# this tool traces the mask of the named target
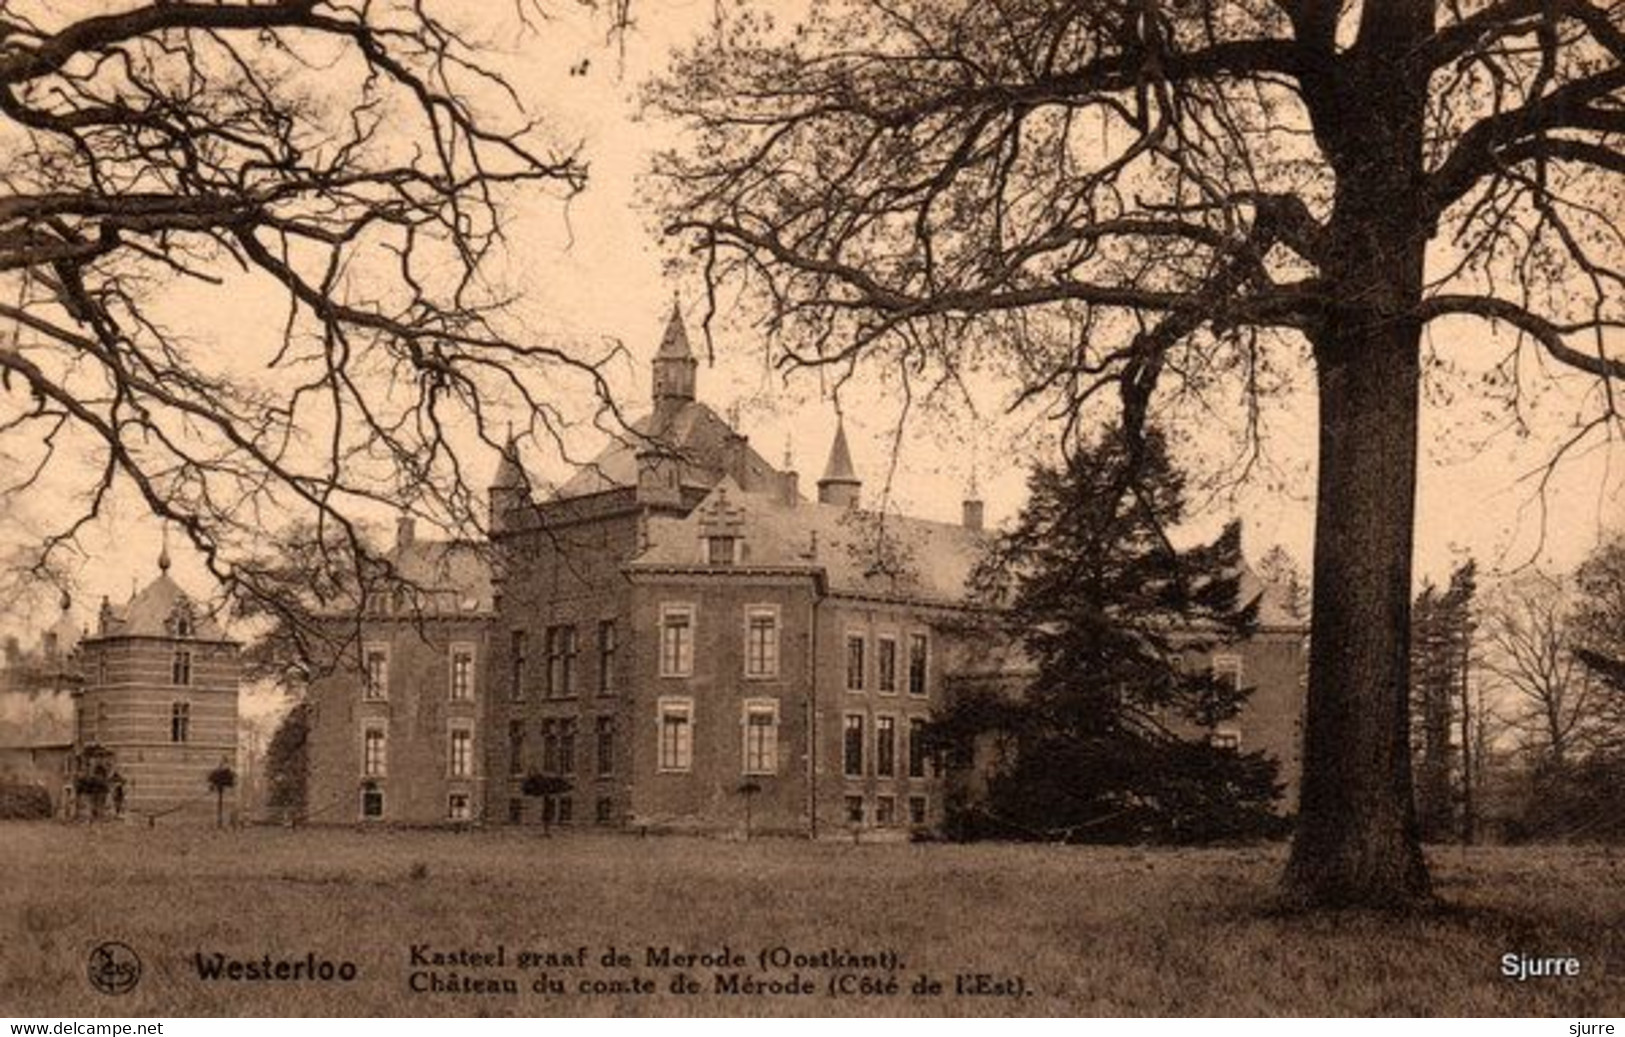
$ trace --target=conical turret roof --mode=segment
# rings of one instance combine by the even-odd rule
[[[861,481],[856,474],[844,429],[844,419],[838,416],[837,428],[821,483],[857,483]]]
[[[517,440],[511,428],[503,448],[497,469],[490,485],[492,489],[520,489],[528,484],[520,461]]]
[[[668,322],[656,355],[656,359],[676,359],[687,360],[694,358],[682,317],[678,300],[674,296]]]

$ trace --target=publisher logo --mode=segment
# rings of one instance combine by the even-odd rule
[[[119,942],[109,941],[98,946],[90,954],[87,972],[90,983],[103,994],[114,996],[126,994],[138,984],[142,970],[141,960],[131,947]]]

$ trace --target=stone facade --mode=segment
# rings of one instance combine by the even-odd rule
[[[439,603],[402,612],[369,607],[344,666],[312,687],[310,815],[313,820],[439,823],[453,820],[834,835],[904,833],[941,824],[944,787],[918,731],[955,682],[991,658],[967,602],[966,581],[985,544],[981,503],[966,500],[959,525],[866,511],[844,430],[839,428],[814,500],[801,495],[798,474],[767,463],[742,434],[696,398],[696,365],[675,308],[652,365],[652,411],[556,489],[531,480],[510,440],[491,487],[488,545],[423,545],[405,530],[392,559]],[[1272,748],[1295,779],[1302,626],[1236,649],[1242,679],[1261,688],[1237,729],[1214,734]],[[468,701],[456,701],[450,690],[453,651],[472,651],[477,673]],[[473,726],[473,771],[454,765],[453,733]],[[462,795],[480,797],[465,813]]]

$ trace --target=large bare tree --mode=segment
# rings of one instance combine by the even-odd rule
[[[598,358],[542,337],[521,324],[492,268],[514,207],[580,191],[587,169],[572,145],[557,143],[456,19],[468,13],[430,0],[230,0],[73,4],[20,0],[0,4],[0,464],[0,507],[13,508],[32,495],[41,533],[24,554],[32,569],[47,568],[112,501],[128,494],[187,534],[231,592],[277,614],[290,590],[252,559],[269,528],[297,522],[346,565],[366,555],[354,518],[380,506],[403,507],[450,525],[474,525],[484,480],[511,417],[525,434],[557,435],[562,398],[604,396]],[[515,22],[505,31],[545,30],[544,12],[523,0],[496,13]]]
[[[1424,330],[1435,321],[1478,332],[1473,348],[1503,353],[1488,391],[1510,396],[1538,362],[1596,376],[1592,428],[1619,430],[1612,380],[1622,378],[1619,202],[1625,174],[1625,42],[1619,0],[831,0],[788,29],[760,10],[721,20],[716,33],[682,58],[652,99],[694,129],[693,145],[662,160],[674,230],[696,249],[713,285],[737,286],[764,306],[787,363],[847,365],[866,359],[947,377],[981,361],[1018,376],[1025,394],[1057,401],[1071,428],[1096,397],[1114,400],[1131,435],[1163,397],[1204,392],[1229,376],[1261,391],[1308,357],[1319,393],[1319,449],[1309,701],[1299,826],[1285,881],[1291,897],[1306,904],[1405,905],[1430,894],[1412,803],[1406,728],[1408,636]]]

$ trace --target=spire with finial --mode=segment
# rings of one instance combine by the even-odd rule
[[[818,481],[818,495],[820,503],[835,504],[850,507],[858,506],[861,487],[861,481],[856,474],[844,429],[844,415],[837,409],[837,427],[824,474]]]
[[[169,552],[169,526],[166,520],[163,526],[162,535],[162,544],[160,554],[158,558],[158,567],[161,573],[166,574],[171,566],[171,560]]]
[[[967,529],[979,531],[984,528],[984,504],[980,496],[977,464],[973,456],[967,492],[962,504],[962,525]]]
[[[653,401],[657,408],[664,404],[679,404],[695,399],[697,361],[692,353],[682,316],[678,296],[674,291],[671,311],[666,328],[653,362]]]

